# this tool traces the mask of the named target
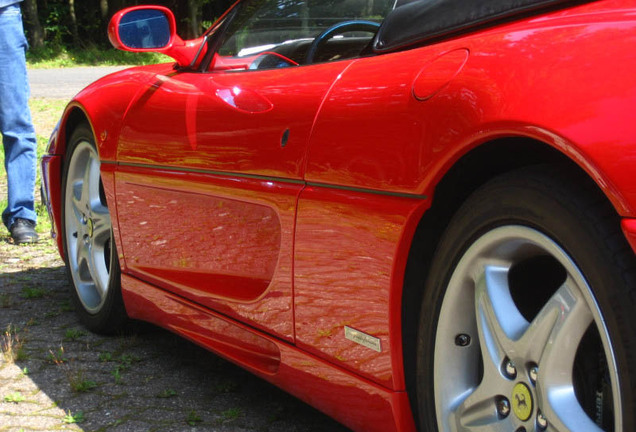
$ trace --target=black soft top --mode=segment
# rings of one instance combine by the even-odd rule
[[[491,23],[524,15],[567,4],[582,3],[569,0],[398,0],[395,8],[384,20],[376,36],[373,48],[375,52],[380,53],[402,48],[414,44],[424,43],[430,40],[434,40],[487,25]]]

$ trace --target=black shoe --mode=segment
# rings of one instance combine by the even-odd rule
[[[17,218],[11,226],[9,230],[14,243],[15,244],[36,243],[40,239],[35,231],[35,223],[29,220],[21,218]]]

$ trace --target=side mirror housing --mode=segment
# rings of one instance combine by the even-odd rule
[[[159,6],[137,6],[120,10],[111,19],[108,28],[108,36],[111,43],[117,49],[133,52],[155,52],[164,54],[176,60],[181,67],[192,66],[203,42],[203,38],[185,41],[178,36],[176,30],[176,21],[174,15],[170,9]]]

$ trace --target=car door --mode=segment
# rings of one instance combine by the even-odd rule
[[[363,59],[352,65],[334,85],[322,106],[312,134],[305,177],[307,184],[299,199],[295,243],[295,301],[296,343],[304,349],[330,361],[337,361],[345,367],[390,388],[403,389],[401,336],[402,287],[406,255],[418,221],[431,203],[431,195],[423,193],[423,180],[429,172],[434,153],[446,143],[452,141],[469,116],[474,115],[469,92],[456,84],[470,53],[461,39],[457,41]],[[365,89],[360,97],[351,97],[358,89]]]
[[[118,145],[116,182],[118,222],[127,273],[208,307],[289,340],[293,340],[293,248],[297,197],[304,186],[303,179],[308,143],[315,117],[328,90],[353,59],[298,66],[290,51],[303,52],[313,39],[297,35],[266,13],[260,13],[256,27],[239,19],[233,37],[221,37],[220,47],[204,71],[167,71],[156,76],[154,82],[142,91],[127,110]],[[278,1],[244,2],[250,6],[269,7],[278,15]],[[321,26],[312,28],[305,19],[300,31],[321,32]],[[356,40],[347,41],[348,51],[360,41]],[[285,41],[267,39],[281,36]],[[286,54],[275,53],[278,48]]]
[[[302,70],[268,71],[233,73],[182,73],[159,75],[154,86],[147,89],[130,108],[123,125],[118,151],[117,196],[121,238],[128,271],[136,276],[226,314],[247,320],[285,337],[292,337],[291,279],[293,235],[297,195],[303,187],[302,172],[311,125],[323,96],[344,65],[328,64]]]

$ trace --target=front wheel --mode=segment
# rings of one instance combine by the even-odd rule
[[[431,271],[422,308],[418,340],[417,390],[421,430],[428,431],[627,431],[634,431],[634,377],[636,349],[636,323],[634,311],[634,255],[620,232],[620,221],[606,202],[571,178],[544,167],[528,169],[506,175],[487,184],[471,196],[454,218],[442,240]]]
[[[92,132],[88,126],[82,124],[72,133],[69,143],[63,178],[62,232],[65,258],[71,284],[71,295],[82,323],[91,330],[100,333],[112,333],[122,329],[127,319],[121,293],[119,264],[113,236],[111,220],[100,175],[100,162]]]

